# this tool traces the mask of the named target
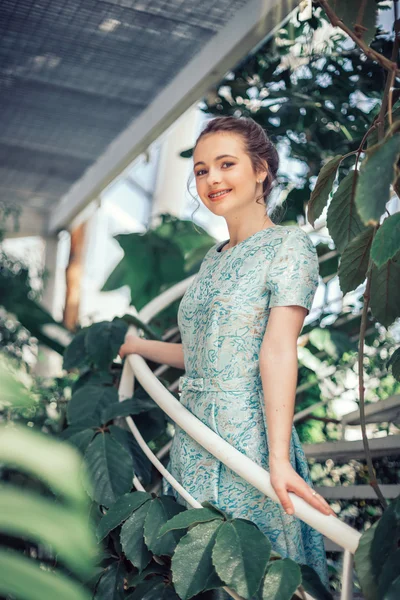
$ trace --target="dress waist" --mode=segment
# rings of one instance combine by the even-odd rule
[[[221,391],[225,392],[246,391],[250,391],[254,390],[255,386],[261,386],[261,377],[260,372],[253,375],[248,375],[225,380],[218,376],[208,378],[200,377],[196,378],[184,375],[179,378],[179,392],[184,390],[205,391]]]

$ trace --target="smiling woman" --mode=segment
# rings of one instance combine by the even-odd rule
[[[225,243],[213,245],[203,260],[199,272],[184,294],[178,310],[178,324],[181,334],[186,373],[180,380],[181,403],[221,437],[270,472],[271,481],[281,505],[262,494],[219,461],[177,426],[171,449],[169,468],[172,474],[196,500],[210,502],[236,518],[250,519],[268,536],[276,552],[314,568],[327,588],[329,584],[323,536],[307,524],[296,519],[288,492],[294,492],[326,515],[334,515],[326,501],[313,491],[307,462],[293,423],[294,403],[297,380],[297,341],[306,315],[310,310],[318,283],[318,257],[310,239],[299,227],[275,225],[266,213],[267,199],[276,178],[279,161],[277,151],[262,128],[250,118],[219,117],[210,121],[197,140],[194,152],[194,171],[198,196],[208,209],[226,220],[230,237]],[[163,493],[174,495],[178,502],[186,504],[164,478]]]

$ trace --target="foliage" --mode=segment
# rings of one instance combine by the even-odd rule
[[[82,484],[88,477],[76,451],[70,447],[24,426],[14,424],[0,427],[0,461],[1,465],[0,504],[0,592],[2,596],[23,598],[27,600],[43,600],[52,598],[86,600],[90,598],[88,591],[82,584],[90,574],[98,551],[93,530],[88,520],[88,500]],[[2,363],[1,370],[2,387],[0,402],[28,407],[33,399],[20,381],[16,380],[11,370]]]

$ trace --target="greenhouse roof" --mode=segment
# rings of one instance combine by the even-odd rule
[[[270,34],[298,3],[271,0],[126,0],[5,0],[0,5],[0,109],[1,119],[0,142],[0,203],[23,207],[25,216],[20,234],[29,235],[58,231],[69,226],[72,219],[186,110],[196,102],[234,66]]]

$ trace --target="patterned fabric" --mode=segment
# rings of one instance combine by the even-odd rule
[[[230,444],[269,471],[268,433],[259,364],[259,351],[272,306],[300,305],[310,310],[318,284],[318,260],[316,251],[308,235],[299,226],[275,226],[258,231],[232,248],[220,251],[228,241],[214,245],[207,253],[195,278],[186,291],[179,306],[178,323],[182,339],[186,375],[180,378],[180,402],[193,414]],[[287,515],[281,506],[249,484],[213,456],[176,425],[168,468],[173,475],[198,502],[209,501],[235,518],[241,517],[253,521],[270,540],[275,551],[300,563],[305,563],[314,568],[329,589],[325,549],[322,535],[295,516]],[[313,488],[305,455],[293,424],[290,448],[290,463],[306,482]],[[190,507],[163,477],[163,493],[173,495],[183,506]]]

